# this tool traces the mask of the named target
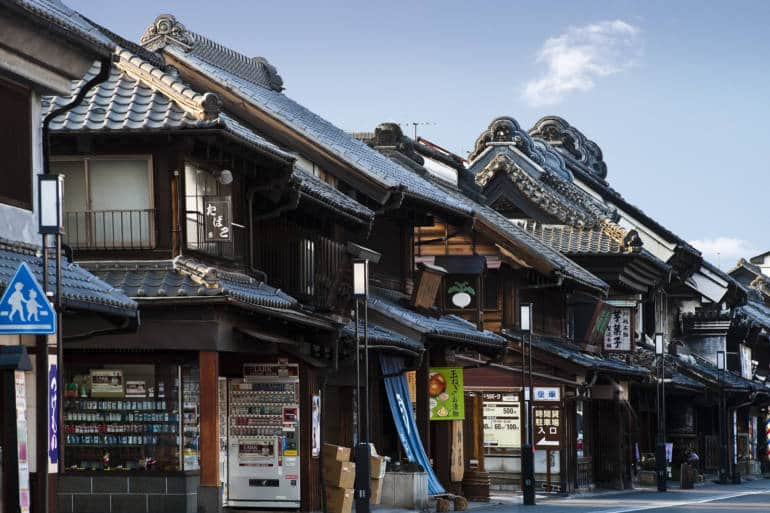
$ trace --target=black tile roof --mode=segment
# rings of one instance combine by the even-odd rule
[[[712,364],[701,358],[689,355],[680,355],[677,362],[679,368],[697,379],[707,384],[714,386],[723,386],[727,391],[742,392],[752,392],[759,391],[770,392],[770,389],[760,383],[746,379],[730,371],[720,371]]]
[[[585,352],[578,345],[563,339],[534,334],[532,338],[533,347],[568,361],[581,367],[598,371],[616,374],[636,376],[642,377],[649,374],[649,370],[643,367],[629,364],[613,358],[603,356],[602,354]],[[504,334],[520,343],[524,335],[522,331],[505,329]]]
[[[294,177],[300,181],[300,190],[309,197],[326,204],[332,206],[362,222],[371,223],[374,219],[375,213],[370,209],[335,188],[309,173],[295,166],[294,173]]]
[[[115,47],[115,43],[97,27],[77,12],[58,0],[0,0],[0,5],[5,5],[28,15],[30,19],[43,25],[54,33],[82,46],[92,49],[104,56],[108,56]]]
[[[505,338],[487,330],[480,331],[471,323],[455,315],[439,315],[433,316],[413,310],[407,306],[408,299],[406,295],[393,291],[373,287],[370,291],[369,302],[369,308],[394,321],[420,333],[428,339],[441,339],[480,347],[489,350],[495,351],[504,349],[507,343]]]
[[[368,327],[368,336],[370,345],[378,345],[391,346],[398,349],[403,349],[415,353],[420,353],[424,351],[425,347],[421,342],[405,336],[377,324],[369,320]],[[355,322],[351,322],[344,326],[341,333],[342,337],[351,340],[355,340]],[[363,328],[360,326],[360,336],[363,337]]]
[[[440,208],[468,213],[464,206],[454,201],[438,190],[429,182],[410,172],[328,121],[281,93],[282,81],[273,67],[262,58],[252,59],[186,29],[172,15],[162,15],[150,26],[141,41],[149,48],[163,51],[216,82],[251,104],[325,149],[385,189],[401,190],[407,195],[427,202]],[[168,23],[179,29],[174,37],[158,37],[154,28],[160,23]]]
[[[201,119],[149,84],[113,67],[107,80],[93,88],[79,105],[52,120],[49,127],[53,133],[108,131],[122,132],[133,131],[156,131],[190,129],[221,129],[242,144],[286,161],[294,161],[294,156],[268,141],[243,125],[223,110],[208,119]],[[117,55],[170,86],[185,100],[202,104],[206,101],[206,95],[195,91],[175,75],[165,72],[139,57],[124,50],[118,50]],[[99,67],[97,62],[85,77],[72,83],[70,96],[43,96],[42,107],[43,118],[53,110],[69,103],[86,82],[98,73]]]
[[[761,298],[750,292],[749,299],[745,304],[734,309],[735,315],[739,317],[744,317],[768,331],[770,331],[770,307],[766,306],[762,301]]]
[[[65,307],[74,309],[94,311],[115,315],[128,316],[136,316],[137,304],[119,290],[77,264],[62,260],[62,294]],[[22,262],[26,262],[29,266],[38,282],[42,285],[42,258],[36,255],[41,249],[33,246],[0,239],[0,289],[4,290]],[[48,271],[50,290],[55,286],[55,265],[51,258]]]
[[[153,261],[132,261],[86,262],[82,263],[96,275],[113,286],[121,289],[128,295],[140,301],[151,298],[184,298],[219,297],[243,304],[279,309],[296,309],[299,301],[280,290],[242,274],[224,271],[208,266],[189,257],[179,257],[175,260]]]

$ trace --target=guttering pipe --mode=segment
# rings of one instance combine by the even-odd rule
[[[100,58],[100,72],[86,83],[71,102],[50,112],[44,119],[42,128],[43,160],[43,173],[46,175],[50,174],[50,124],[53,119],[77,107],[83,100],[88,92],[96,86],[104,82],[109,78],[112,61],[112,57]]]

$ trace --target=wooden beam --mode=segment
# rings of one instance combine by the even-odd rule
[[[217,352],[211,351],[200,351],[199,356],[200,390],[200,486],[218,487],[220,483],[219,472],[219,434],[218,393],[219,357]]]

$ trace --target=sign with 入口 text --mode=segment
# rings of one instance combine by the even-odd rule
[[[555,406],[535,406],[533,410],[535,448],[539,450],[548,449],[559,449],[561,437],[560,408]]]
[[[430,420],[464,420],[464,403],[463,370],[461,367],[443,367],[441,368],[430,368],[429,375],[429,390]]]
[[[204,196],[204,237],[206,242],[232,242],[232,217],[231,200],[230,196]]]

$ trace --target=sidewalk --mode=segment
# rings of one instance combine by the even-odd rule
[[[659,492],[654,488],[643,488],[623,491],[605,490],[568,496],[538,495],[535,506],[523,506],[520,494],[494,494],[488,503],[470,502],[467,511],[497,513],[501,511],[513,513],[559,513],[568,509],[572,513],[624,513],[694,503],[702,503],[732,497],[770,492],[770,479],[762,478],[743,482],[738,485],[720,485],[709,482],[699,483],[695,489],[680,490],[677,483],[669,482],[669,491]],[[374,506],[372,510],[376,513],[403,513],[409,510],[397,509],[381,506]]]

